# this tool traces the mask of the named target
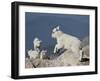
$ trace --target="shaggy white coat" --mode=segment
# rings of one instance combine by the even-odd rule
[[[57,44],[56,44],[54,49],[54,53],[56,53],[58,49],[65,48],[63,49],[71,50],[75,55],[77,57],[80,59],[81,57],[79,56],[83,56],[79,53],[81,53],[80,50],[80,46],[81,42],[77,37],[67,34],[63,32],[59,29],[59,26],[58,26],[52,30],[52,38],[55,38],[57,42]]]

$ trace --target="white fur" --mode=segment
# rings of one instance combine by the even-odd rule
[[[79,60],[81,61],[83,57],[83,50],[80,50],[80,55]]]
[[[40,48],[41,44],[42,41],[38,38],[36,38],[38,37],[34,38],[33,42],[34,48],[34,50],[40,52]]]
[[[33,58],[34,59],[39,58],[39,52],[36,51],[31,49],[31,50],[28,51],[28,54],[31,60]]]
[[[57,42],[57,44],[56,44],[54,49],[54,53],[56,53],[56,50],[62,48],[69,50],[71,50],[76,56],[77,57],[80,59],[80,46],[81,42],[78,38],[67,34],[63,32],[59,29],[59,26],[58,26],[52,30],[52,38],[55,38]]]
[[[54,49],[54,53],[55,53],[64,46],[59,45],[61,44],[56,44]]]
[[[39,40],[40,39],[36,37],[36,39],[35,37],[33,41],[34,49],[33,51],[32,49],[28,51],[28,54],[31,60],[32,57],[34,59],[39,58],[40,54],[39,56],[40,48],[39,47],[41,46],[41,42],[43,41]]]

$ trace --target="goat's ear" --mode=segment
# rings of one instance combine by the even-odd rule
[[[59,26],[57,26],[56,29],[59,30]]]

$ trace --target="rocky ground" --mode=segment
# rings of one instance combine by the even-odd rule
[[[57,57],[52,59],[42,59],[36,58],[38,59],[32,59],[26,58],[25,61],[25,67],[28,68],[33,68],[46,67],[51,67],[64,66],[74,66],[85,65],[89,65],[89,46],[85,46],[84,49],[84,51],[85,55],[84,53],[81,63],[76,56],[70,51],[66,51]]]
[[[88,43],[89,39],[87,38],[85,38],[82,42],[82,48],[84,52],[83,57],[81,61],[79,61],[75,54],[74,54],[70,51],[65,50],[63,53],[56,55],[52,54],[50,54],[54,56],[52,57],[51,57],[48,59],[38,59],[40,58],[34,59],[29,59],[27,56],[25,59],[25,68],[33,68],[46,67],[50,67],[65,66],[76,66],[89,65],[89,59],[90,61],[89,54],[89,41]]]

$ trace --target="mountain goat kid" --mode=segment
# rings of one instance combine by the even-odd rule
[[[34,48],[35,51],[40,52],[41,46],[42,41],[38,38],[36,38],[38,37],[34,38],[33,42]]]
[[[59,49],[63,48],[69,50],[70,50],[74,53],[72,54],[75,54],[75,57],[80,60],[81,56],[80,58],[81,54],[80,56],[80,47],[81,41],[76,37],[69,35],[65,33],[59,29],[59,26],[55,27],[52,31],[52,38],[55,38],[57,42],[56,46],[55,44],[54,53],[56,53]]]
[[[39,52],[38,52],[34,50],[30,49],[28,52],[28,55],[30,59],[34,59],[39,58]]]
[[[47,52],[47,50],[42,50],[40,54],[40,59],[48,59]]]
[[[32,49],[28,51],[28,55],[30,58],[30,59],[34,58],[32,59],[40,58],[40,54],[41,48],[40,49],[41,45],[41,41],[42,42],[39,38],[35,37],[37,38],[34,38],[33,42],[34,50],[32,50]]]

